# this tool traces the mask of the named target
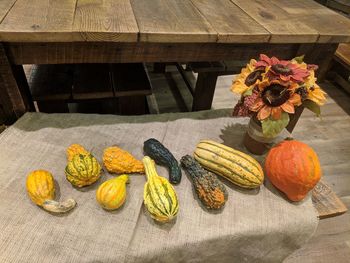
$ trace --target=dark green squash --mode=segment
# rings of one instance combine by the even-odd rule
[[[202,203],[207,209],[218,209],[222,208],[227,200],[228,196],[226,189],[224,185],[215,175],[210,172],[206,171],[192,156],[186,155],[181,158],[181,164],[191,178],[196,193],[199,199]]]
[[[166,166],[169,170],[169,180],[172,184],[176,184],[180,183],[182,174],[181,173],[181,169],[177,161],[170,151],[162,144],[157,140],[153,138],[151,138],[144,142],[144,150],[145,154],[151,157],[157,164]]]

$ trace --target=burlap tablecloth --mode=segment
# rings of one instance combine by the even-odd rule
[[[310,198],[299,204],[288,203],[266,180],[259,190],[242,190],[226,182],[229,198],[224,209],[219,213],[211,213],[204,210],[196,200],[188,177],[184,174],[180,185],[175,186],[180,202],[180,210],[175,222],[163,225],[155,223],[148,215],[143,205],[143,187],[146,179],[141,175],[132,175],[127,190],[128,194],[126,204],[115,212],[106,212],[95,202],[95,191],[100,183],[113,176],[105,172],[100,181],[94,185],[83,189],[74,189],[65,178],[64,171],[66,160],[65,149],[72,143],[80,143],[90,150],[101,161],[103,148],[112,145],[117,145],[129,151],[141,159],[143,155],[143,142],[150,137],[156,138],[164,143],[178,159],[185,154],[191,154],[200,139],[212,139],[242,150],[241,143],[248,119],[230,119],[228,111],[212,111],[188,114],[168,114],[153,116],[130,117],[72,114],[51,114],[27,113],[14,125],[0,135],[0,262],[217,262],[280,262],[309,239],[317,227],[317,216]],[[25,190],[26,174],[35,169],[46,169],[52,172],[59,186],[58,198],[63,199],[71,197],[77,201],[78,205],[71,213],[60,216],[51,215],[35,205],[29,199]],[[162,167],[158,167],[159,174],[168,177],[167,170]]]

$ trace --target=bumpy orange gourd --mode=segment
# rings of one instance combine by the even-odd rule
[[[109,172],[113,173],[122,174],[139,173],[143,173],[145,172],[143,163],[126,151],[116,146],[111,147],[107,148],[104,150],[103,161],[105,166]]]
[[[68,162],[69,161],[71,161],[76,154],[89,154],[89,153],[82,145],[78,144],[73,144],[69,146],[66,151],[67,155]]]
[[[286,194],[291,201],[301,201],[318,182],[321,176],[321,167],[316,153],[311,147],[304,143],[294,140],[287,139],[278,144],[269,151],[265,161],[265,167],[266,173],[272,184],[281,191]]]

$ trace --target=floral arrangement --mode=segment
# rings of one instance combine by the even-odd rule
[[[241,71],[238,77],[234,80],[231,88],[232,92],[241,94],[241,99],[234,108],[233,116],[245,116],[254,117],[261,122],[263,133],[265,137],[274,137],[280,133],[288,124],[290,120],[289,114],[295,114],[295,108],[299,106],[303,106],[311,110],[318,116],[320,115],[320,106],[324,104],[326,100],[326,93],[316,84],[315,71],[319,68],[315,65],[307,64],[303,61],[303,56],[295,58],[291,60],[280,60],[275,57],[271,57],[261,54],[259,60],[251,59],[249,63]]]

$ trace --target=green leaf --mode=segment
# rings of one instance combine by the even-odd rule
[[[316,103],[313,101],[309,100],[305,100],[303,103],[303,106],[311,111],[316,114],[316,115],[318,118],[321,114],[320,106]]]
[[[304,60],[305,55],[300,55],[302,56],[299,56],[292,59],[297,62],[299,64],[301,64]]]
[[[247,96],[248,96],[252,95],[253,89],[251,89],[253,88],[249,89],[242,94],[244,97]]]
[[[278,120],[273,120],[271,117],[267,119],[262,121],[262,128],[264,136],[268,138],[272,138],[277,136],[288,124],[290,119],[288,113],[284,112],[283,112],[280,119]]]

